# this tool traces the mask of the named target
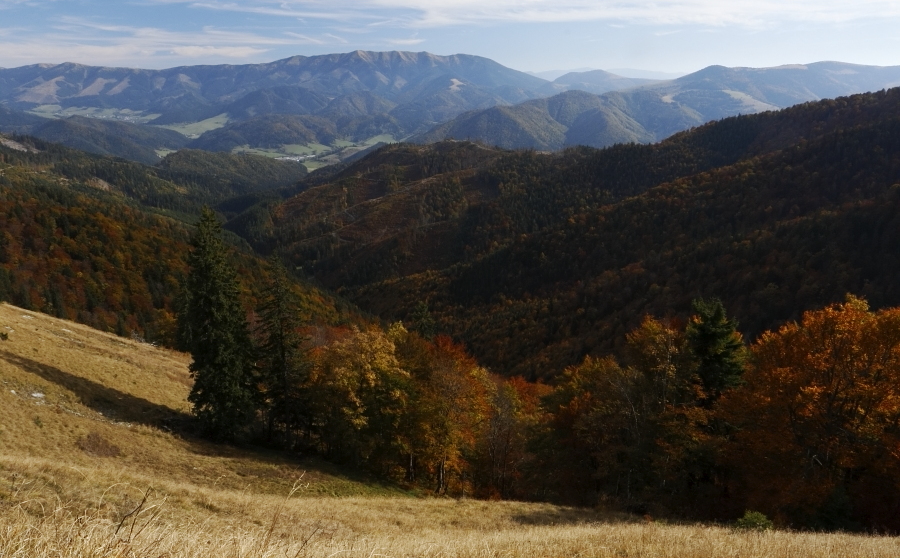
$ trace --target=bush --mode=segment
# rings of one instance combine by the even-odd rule
[[[773,528],[773,523],[765,514],[756,511],[746,510],[744,516],[736,520],[735,526],[739,529],[765,531]]]

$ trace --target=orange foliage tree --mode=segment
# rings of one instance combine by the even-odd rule
[[[553,426],[558,440],[556,455],[558,469],[572,472],[589,470],[594,482],[592,488],[604,497],[609,497],[637,509],[664,498],[682,503],[686,493],[696,492],[709,468],[703,455],[708,450],[707,411],[699,405],[702,396],[694,370],[695,366],[683,333],[669,324],[647,317],[638,328],[627,336],[627,365],[623,366],[611,358],[588,358],[579,366],[568,369],[555,393],[547,399],[548,410],[554,414]],[[561,479],[561,484],[573,485],[573,479]],[[583,480],[575,482],[585,489],[589,486]]]
[[[742,496],[747,507],[769,513],[784,523],[824,528],[851,528],[862,525],[893,530],[900,528],[900,323],[900,308],[871,312],[866,302],[848,295],[846,302],[803,314],[802,320],[762,335],[752,348],[754,364],[745,375],[745,386],[728,394],[722,402],[721,415],[736,429],[727,460],[737,474],[733,482],[734,493]]]

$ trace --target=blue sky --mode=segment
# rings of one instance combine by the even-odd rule
[[[410,50],[446,54],[463,53],[481,55],[522,71],[580,68],[630,68],[685,73],[713,64],[758,67],[829,60],[878,65],[900,65],[900,0],[657,0],[653,2],[621,0],[277,0],[143,0],[101,1],[73,0],[0,0],[0,67],[71,61],[85,64],[157,68],[196,64],[249,63],[269,61],[296,55],[311,55],[358,50]]]

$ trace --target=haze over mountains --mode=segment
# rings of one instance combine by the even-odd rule
[[[625,77],[601,70],[565,73],[551,82],[474,55],[437,56],[426,52],[356,52],[309,57],[297,56],[265,64],[189,66],[161,70],[97,67],[69,63],[0,69],[0,130],[29,134],[96,153],[116,155],[152,165],[168,152],[187,147],[212,151],[247,152],[304,159],[333,154],[326,163],[344,159],[379,142],[409,140],[425,143],[451,138],[476,140],[503,147],[555,150],[572,145],[605,146],[618,143],[658,141],[685,129],[728,116],[772,110],[807,101],[887,88],[900,83],[900,67],[860,66],[830,62],[759,69],[714,66],[674,80],[656,80]]]
[[[528,101],[512,107],[496,107],[464,114],[414,139],[426,144],[448,138],[476,140],[506,148],[533,148],[541,150],[555,150],[574,145],[602,147],[620,143],[648,143],[661,140],[683,130],[725,117],[785,108],[799,103],[900,86],[900,66],[885,67],[863,66],[833,62],[821,62],[816,64],[783,66],[772,68],[731,68],[713,66],[674,80],[651,83],[591,98],[564,93],[554,98]],[[572,84],[571,89],[589,90],[585,83],[598,74],[588,72],[558,77]]]

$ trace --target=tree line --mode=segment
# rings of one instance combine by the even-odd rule
[[[181,339],[194,358],[191,368],[195,383],[189,399],[206,434],[222,441],[250,435],[287,449],[317,453],[397,482],[442,494],[546,500],[591,505],[603,502],[635,512],[722,520],[738,518],[748,509],[764,513],[783,525],[802,528],[898,530],[900,513],[900,308],[872,312],[864,300],[850,296],[747,343],[718,299],[695,299],[687,322],[647,317],[628,334],[616,355],[587,357],[549,385],[493,376],[449,338],[434,334],[434,321],[422,302],[407,327],[398,322],[385,327],[311,328],[297,310],[284,269],[272,277],[252,324],[237,301],[236,276],[228,267],[217,218],[206,210],[194,238],[186,306],[179,320]]]

